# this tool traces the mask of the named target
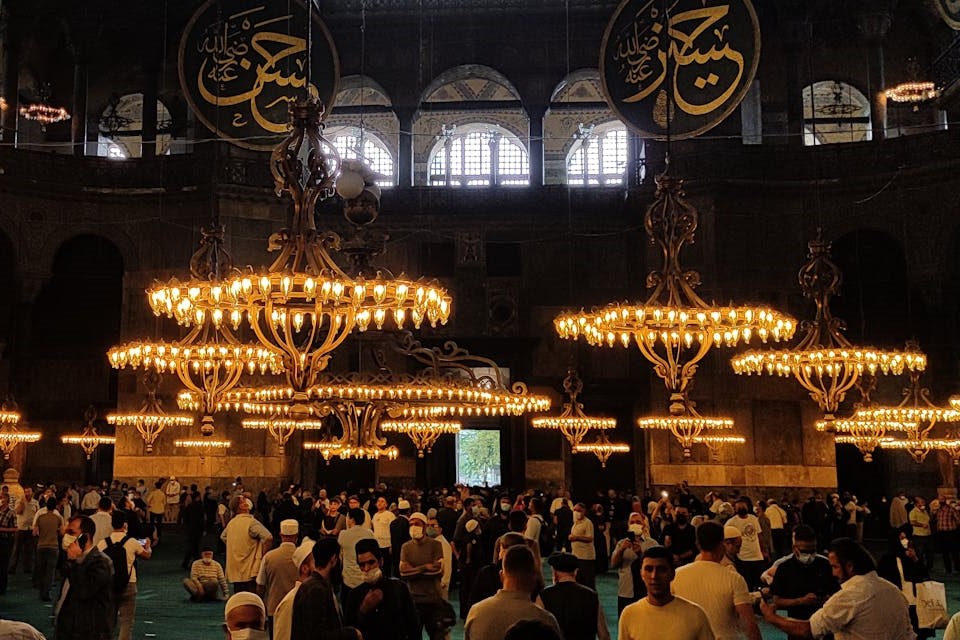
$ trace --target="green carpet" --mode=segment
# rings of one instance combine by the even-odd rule
[[[224,637],[222,631],[223,603],[191,603],[180,583],[187,573],[179,567],[183,552],[183,538],[177,531],[165,531],[161,544],[157,547],[151,560],[138,562],[138,603],[133,638],[158,638],[162,640],[220,640]],[[41,602],[37,590],[31,587],[31,575],[20,573],[11,576],[7,593],[0,596],[0,617],[29,622],[50,638],[53,630],[52,603]],[[597,586],[603,603],[612,637],[616,638],[616,602],[617,580],[614,571],[597,576]],[[947,584],[948,602],[951,612],[960,611],[960,576],[943,574],[938,556],[933,578]],[[762,623],[763,638],[771,640],[785,638],[783,634]],[[451,633],[451,640],[463,640],[462,622]],[[456,609],[457,596],[455,592],[450,595]],[[549,578],[549,568],[545,568],[545,575]]]

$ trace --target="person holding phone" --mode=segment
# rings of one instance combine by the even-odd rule
[[[110,559],[95,547],[93,541],[97,527],[89,516],[77,516],[70,519],[62,543],[66,551],[65,581],[55,608],[55,635],[58,640],[108,640],[112,637],[114,618],[113,595],[113,571]]]
[[[152,556],[152,547],[147,539],[139,540],[129,535],[127,516],[123,511],[117,510],[112,513],[112,531],[105,539],[98,542],[95,548],[104,553],[109,546],[118,545],[122,548],[126,566],[124,569],[128,579],[126,586],[119,592],[114,580],[114,605],[119,626],[119,640],[131,640],[136,609],[137,583],[136,559],[141,558],[145,560]],[[114,564],[114,574],[122,570]]]

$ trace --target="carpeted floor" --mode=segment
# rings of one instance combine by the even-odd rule
[[[138,602],[134,632],[134,639],[155,638],[163,640],[220,640],[224,637],[222,629],[223,603],[198,604],[190,602],[180,582],[187,573],[180,568],[183,552],[183,538],[174,530],[165,534],[152,559],[138,562]],[[31,587],[31,575],[20,573],[11,576],[7,593],[0,596],[0,617],[29,622],[50,638],[53,630],[52,603],[41,602],[36,589]],[[607,617],[612,637],[616,639],[616,573],[611,572],[597,577],[597,584]],[[951,613],[960,610],[960,576],[943,574],[938,556],[933,578],[946,583]],[[760,625],[765,639],[778,639],[786,637],[768,626]],[[462,622],[451,633],[452,640],[463,640]],[[450,597],[455,603],[457,597],[455,593]],[[549,580],[549,567],[544,571]]]

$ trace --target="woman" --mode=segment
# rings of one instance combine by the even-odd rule
[[[594,537],[593,541],[595,550],[595,566],[597,575],[605,573],[608,569],[609,565],[609,554],[608,529],[609,523],[606,518],[606,514],[602,504],[595,503],[588,514],[594,526]]]
[[[911,540],[902,528],[893,532],[888,541],[888,551],[880,560],[878,564],[878,575],[887,580],[902,590],[909,603],[909,613],[912,626],[919,640],[935,637],[934,629],[919,629],[915,600],[915,583],[931,580],[929,571],[924,563],[920,561]]]
[[[656,541],[651,539],[644,527],[645,516],[638,512],[632,512],[628,520],[628,531],[625,538],[618,542],[612,555],[610,566],[618,570],[618,617],[626,606],[638,600],[642,595],[634,586],[633,572],[631,568],[635,560],[642,556],[643,551],[652,546],[656,546]]]

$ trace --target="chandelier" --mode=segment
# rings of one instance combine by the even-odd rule
[[[889,99],[899,103],[910,103],[914,104],[914,110],[918,110],[918,105],[923,102],[939,97],[940,93],[933,82],[927,81],[912,81],[901,83],[884,91],[885,96]]]
[[[224,451],[231,447],[232,443],[228,440],[221,440],[208,437],[200,439],[187,439],[174,441],[174,446],[180,448],[185,448],[190,450],[197,451],[201,465],[205,463],[205,458],[209,456],[215,451],[220,450]]]
[[[323,420],[293,419],[278,417],[271,417],[267,419],[245,419],[240,423],[244,429],[256,429],[267,430],[270,436],[274,438],[278,445],[279,454],[283,455],[285,451],[285,446],[293,434],[297,429],[306,430],[321,430],[326,428],[326,424]]]
[[[880,442],[880,448],[906,450],[918,464],[923,462],[931,451],[940,450],[948,452],[956,463],[960,454],[960,439],[937,439],[909,437],[905,439],[887,439]]]
[[[709,434],[699,436],[693,439],[694,443],[705,445],[709,453],[711,462],[718,463],[721,461],[723,451],[727,446],[745,444],[746,440],[745,436],[735,435],[717,435]]]
[[[193,325],[185,337],[173,343],[141,340],[111,348],[107,355],[112,367],[119,369],[126,367],[152,369],[160,373],[176,374],[184,386],[196,395],[197,402],[190,408],[200,414],[201,436],[211,436],[214,431],[214,415],[218,402],[225,393],[236,386],[244,373],[277,374],[283,370],[280,353],[259,345],[241,343],[227,325],[213,326],[212,318],[206,318]],[[216,220],[210,228],[201,230],[200,246],[190,259],[190,273],[194,279],[210,278],[213,283],[219,281],[221,272],[230,269],[231,259],[223,247],[224,229]]]
[[[77,435],[65,435],[60,438],[64,444],[79,445],[83,451],[88,461],[91,460],[92,455],[99,445],[115,445],[116,439],[114,436],[105,436],[98,433],[94,423],[97,417],[97,410],[91,405],[83,413],[84,426],[81,434]]]
[[[668,430],[678,442],[682,449],[683,460],[688,461],[692,459],[692,449],[694,444],[705,443],[704,438],[713,431],[733,429],[733,420],[728,418],[704,417],[695,409],[695,404],[688,399],[685,392],[682,398],[683,408],[683,414],[677,415],[644,417],[637,420],[637,425],[640,429],[649,430]]]
[[[20,431],[18,427],[21,417],[15,402],[7,400],[0,411],[0,451],[3,455],[4,460],[8,460],[18,444],[28,444],[37,442],[41,437],[41,433]]]
[[[562,413],[558,416],[546,416],[533,419],[531,423],[534,428],[541,429],[555,429],[560,431],[570,444],[571,448],[576,448],[590,430],[600,430],[615,429],[617,424],[616,420],[612,418],[589,416],[584,413],[582,404],[577,399],[583,388],[583,383],[575,369],[569,368],[563,383],[563,388],[567,393],[569,400],[564,403]]]
[[[652,271],[647,277],[646,284],[651,291],[645,302],[636,304],[616,303],[588,312],[562,314],[553,321],[560,338],[572,339],[584,338],[589,345],[613,347],[618,344],[627,349],[633,343],[653,366],[655,374],[663,380],[669,394],[669,417],[644,419],[637,423],[641,428],[668,429],[679,440],[684,451],[684,459],[689,459],[692,440],[704,430],[733,425],[731,420],[704,418],[694,411],[686,393],[700,362],[713,347],[733,347],[757,338],[761,341],[789,339],[794,333],[794,319],[766,307],[707,304],[695,291],[701,282],[699,273],[681,267],[680,254],[684,245],[693,242],[699,219],[698,211],[685,200],[681,180],[664,174],[656,177],[656,199],[645,212],[644,226],[650,240],[660,248],[663,261],[661,269]]]
[[[597,440],[593,442],[581,442],[572,448],[573,454],[592,453],[597,457],[601,464],[601,468],[606,468],[606,463],[613,454],[620,453],[628,453],[630,450],[630,446],[623,443],[614,443],[609,440],[604,431],[600,431]]]
[[[853,345],[843,334],[846,325],[841,319],[833,317],[830,308],[830,299],[841,290],[842,274],[829,255],[831,244],[819,237],[808,243],[808,261],[801,267],[798,276],[803,295],[813,301],[816,307],[816,314],[813,321],[804,321],[801,325],[802,337],[794,347],[782,350],[752,351],[734,357],[731,363],[736,374],[764,374],[795,378],[807,391],[823,412],[825,421],[831,422],[835,419],[839,406],[860,375],[893,374],[898,375],[906,371],[922,371],[926,365],[926,356],[917,350],[891,351]]]
[[[409,418],[398,420],[385,420],[380,423],[381,430],[386,433],[404,433],[411,439],[417,450],[418,457],[423,458],[425,453],[432,453],[432,448],[441,435],[459,433],[462,426],[460,422],[454,421]]]
[[[472,354],[451,341],[434,348],[425,347],[406,331],[399,335],[384,332],[370,349],[377,371],[341,374],[321,373],[315,380],[315,384],[299,394],[291,387],[279,386],[235,389],[225,394],[219,409],[238,410],[258,416],[259,420],[244,421],[244,426],[267,429],[271,423],[282,426],[281,433],[289,433],[298,428],[323,429],[329,426],[339,427],[339,433],[324,440],[326,444],[319,448],[326,458],[395,458],[398,453],[395,447],[388,447],[382,424],[387,421],[449,422],[444,418],[495,417],[550,409],[550,398],[530,393],[521,381],[508,386],[497,363],[490,359]],[[406,366],[419,367],[414,373],[393,372],[386,364],[385,347],[402,356]],[[195,394],[182,393],[178,401],[181,407],[190,407],[195,401]]]
[[[71,115],[65,107],[56,107],[50,104],[50,100],[51,94],[49,85],[44,85],[39,89],[38,96],[38,101],[24,105],[19,108],[19,116],[25,119],[38,122],[41,126],[41,131],[46,131],[47,125],[56,123],[70,119]]]
[[[175,318],[181,325],[194,326],[210,320],[216,329],[226,324],[236,330],[245,318],[260,344],[269,351],[279,353],[286,381],[293,394],[292,417],[309,415],[308,393],[327,366],[332,352],[355,330],[379,329],[387,325],[420,327],[424,321],[434,326],[448,321],[452,299],[441,286],[397,276],[381,270],[367,272],[360,268],[351,276],[340,267],[333,256],[338,254],[362,261],[363,252],[353,253],[351,247],[341,248],[341,238],[333,232],[318,232],[314,221],[317,200],[332,196],[340,160],[332,145],[321,136],[324,105],[315,99],[290,104],[291,134],[272,151],[271,166],[278,194],[288,193],[294,202],[291,227],[271,236],[271,247],[280,253],[269,267],[257,270],[249,267],[220,280],[193,278],[189,281],[172,280],[156,284],[147,291],[153,312]],[[369,216],[354,222],[357,228],[371,221]],[[375,250],[366,248],[367,257]]]
[[[142,379],[146,391],[144,400],[139,410],[132,413],[116,413],[108,415],[106,419],[108,423],[117,427],[135,427],[146,444],[146,453],[152,453],[155,440],[166,427],[191,427],[194,423],[194,418],[187,416],[166,414],[161,407],[157,392],[161,382],[161,375],[154,370],[147,369]]]

